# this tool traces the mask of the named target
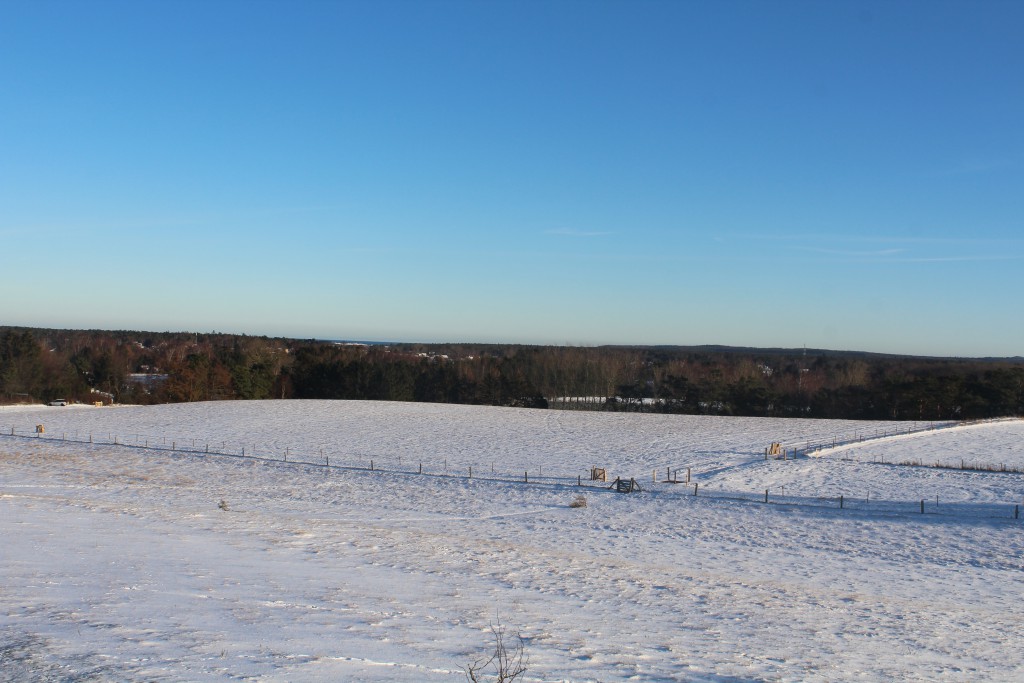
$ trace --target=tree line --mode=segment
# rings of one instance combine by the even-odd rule
[[[44,402],[60,398],[83,401],[101,400],[141,404],[234,399],[350,399],[437,402],[528,407],[584,407],[603,410],[725,415],[867,419],[943,420],[1024,415],[1024,362],[1020,359],[942,359],[845,352],[671,347],[572,347],[468,344],[415,344],[359,345],[243,335],[56,330],[0,327],[0,403]]]

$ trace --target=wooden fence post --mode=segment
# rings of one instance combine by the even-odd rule
[[[694,496],[696,496],[698,495],[698,491],[699,483],[695,483]]]
[[[768,503],[769,491],[767,488],[765,491],[765,501],[766,505]]]

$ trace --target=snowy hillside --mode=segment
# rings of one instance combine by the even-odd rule
[[[497,618],[525,639],[530,681],[762,681],[1017,680],[1024,677],[1021,594],[1024,590],[1024,521],[1013,516],[1024,495],[1024,474],[983,469],[1024,468],[1024,422],[1017,420],[969,426],[919,424],[917,434],[890,436],[908,424],[539,411],[444,405],[314,401],[195,403],[146,407],[0,409],[0,680],[180,680],[461,681],[461,668],[488,652],[490,623]],[[593,465],[639,482],[645,491],[627,495],[585,485]],[[795,447],[834,440],[842,446],[789,460],[763,458],[772,442]],[[975,470],[903,466],[910,462],[975,465]],[[689,467],[691,483],[663,483],[667,472],[681,479]],[[587,508],[568,507],[582,490]]]

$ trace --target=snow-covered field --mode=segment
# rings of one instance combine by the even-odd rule
[[[528,681],[1005,681],[1024,680],[1024,520],[1014,519],[1014,506],[1024,503],[1024,474],[895,466],[893,461],[956,462],[1024,467],[1024,421],[1014,420],[873,438],[877,430],[891,434],[896,424],[524,410],[444,405],[313,401],[267,401],[134,407],[0,408],[0,582],[0,680],[134,681],[274,680],[281,681],[465,681],[461,668],[489,651],[489,625],[497,619],[523,637],[529,660]],[[574,486],[594,465],[639,481],[645,491],[630,495]],[[793,460],[764,460],[766,445],[823,442],[870,438]],[[681,473],[690,467],[692,484],[652,483],[652,474]],[[568,507],[582,489],[587,508]]]

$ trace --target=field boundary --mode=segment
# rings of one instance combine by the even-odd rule
[[[286,447],[276,451],[238,446],[229,451],[226,442],[221,442],[221,447],[204,440],[188,439],[179,444],[178,440],[137,434],[126,436],[112,434],[58,434],[0,426],[0,437],[34,442],[63,443],[122,448],[188,456],[233,458],[279,464],[321,468],[325,470],[400,476],[421,476],[550,487],[612,493],[616,490],[615,484],[591,481],[591,472],[544,474],[543,467],[533,472],[525,470],[520,474],[507,471],[498,472],[492,462],[490,468],[469,466],[457,471],[449,468],[445,459],[440,466],[432,460],[425,469],[423,461],[405,459],[411,464],[404,468],[401,456],[352,453],[330,454],[321,449],[316,456]],[[943,502],[939,499],[901,500],[873,499],[839,493],[833,496],[786,496],[783,487],[781,495],[770,487],[756,492],[701,486],[700,476],[714,471],[691,473],[691,467],[669,467],[662,468],[667,477],[659,481],[657,468],[653,471],[652,482],[643,489],[646,494],[665,495],[672,489],[676,498],[698,498],[747,503],[759,503],[792,508],[828,508],[874,514],[943,516],[958,518],[1020,520],[1020,504]],[[874,438],[882,439],[948,428],[1019,419],[1007,418],[894,431]],[[994,474],[1021,474],[1020,468],[1007,468],[945,468]],[[894,466],[943,467],[915,462],[883,462],[873,463]],[[836,447],[875,439],[862,437],[856,441],[836,442]],[[686,480],[678,478],[681,471],[686,471]],[[746,464],[756,464],[758,457]]]

